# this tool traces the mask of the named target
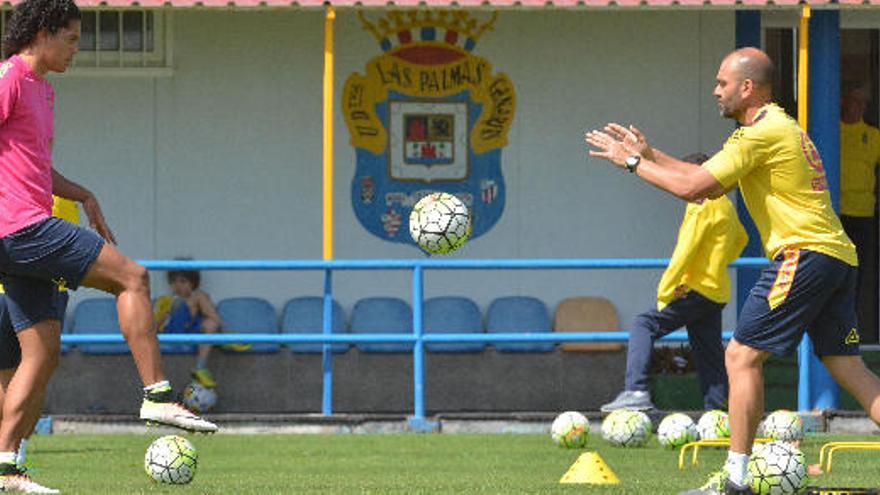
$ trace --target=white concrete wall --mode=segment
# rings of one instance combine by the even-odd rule
[[[196,10],[173,13],[174,71],[170,78],[104,78],[61,76],[54,79],[58,95],[56,153],[58,169],[98,193],[123,250],[134,258],[321,258],[321,137],[322,13],[307,11],[266,11],[244,12]],[[508,194],[504,215],[492,230],[454,255],[459,258],[667,257],[671,252],[684,204],[603,162],[586,158],[583,131],[613,120],[635,123],[645,131],[655,145],[673,154],[717,150],[733,126],[719,117],[711,93],[718,61],[734,44],[733,11],[678,12],[504,11],[473,51],[510,76],[517,93],[516,117],[502,159]],[[552,309],[560,299],[574,295],[604,295],[616,303],[625,328],[634,315],[652,305],[660,270],[556,271],[516,271],[428,272],[426,295],[464,294],[472,297],[485,308],[495,296],[517,294],[541,296]],[[382,241],[361,228],[352,211],[349,192],[355,157],[340,110],[341,87],[350,72],[364,72],[364,63],[381,51],[350,10],[341,10],[337,20],[335,258],[407,258],[422,256],[414,248]],[[204,287],[217,299],[240,295],[262,295],[279,308],[288,297],[321,292],[321,273],[205,272]],[[335,275],[335,294],[348,310],[359,297],[374,295],[410,296],[410,278],[407,272],[348,272]],[[162,275],[154,276],[155,294],[167,290]],[[733,328],[733,307],[726,309],[725,327]]]

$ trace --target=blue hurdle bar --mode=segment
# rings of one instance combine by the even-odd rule
[[[430,431],[436,425],[426,420],[424,401],[424,344],[432,342],[480,342],[489,343],[514,342],[627,342],[628,332],[477,334],[423,334],[422,322],[424,269],[473,269],[482,270],[505,269],[631,269],[666,268],[669,258],[545,259],[502,259],[468,260],[432,259],[416,260],[143,260],[137,261],[150,270],[225,270],[240,271],[321,270],[325,271],[323,321],[322,334],[171,334],[158,336],[161,343],[197,344],[256,343],[321,343],[323,384],[322,415],[332,415],[332,343],[413,343],[414,409],[409,425],[416,431]],[[337,270],[389,270],[413,270],[413,331],[412,335],[390,334],[332,334],[332,271]],[[70,335],[65,333],[61,339],[64,344],[109,344],[124,343],[122,335],[91,334]],[[737,259],[730,267],[764,267],[769,263],[765,258],[750,257]],[[677,331],[660,340],[671,342],[687,342],[687,332]],[[723,332],[723,339],[730,340],[733,332]]]

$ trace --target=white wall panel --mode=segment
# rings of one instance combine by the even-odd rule
[[[234,12],[195,10],[174,12],[174,74],[166,79],[56,77],[59,129],[57,151],[59,169],[98,192],[125,252],[141,258],[188,256],[203,258],[321,258],[321,135],[322,13],[297,11]],[[460,258],[568,257],[664,257],[670,254],[685,204],[606,164],[586,157],[582,132],[611,120],[639,125],[658,147],[676,155],[718,149],[732,126],[718,116],[711,93],[719,60],[733,45],[733,12],[502,11],[493,30],[485,34],[473,52],[510,76],[517,93],[516,117],[501,159],[508,190],[504,216],[490,231],[454,255]],[[651,306],[660,270],[555,272],[523,270],[513,271],[428,272],[426,287],[428,296],[456,293],[471,296],[484,306],[496,295],[525,294],[542,297],[551,307],[568,295],[604,295],[615,301],[625,327],[635,314]],[[366,61],[381,53],[377,43],[361,26],[353,11],[340,10],[336,26],[336,258],[408,258],[422,255],[412,247],[380,241],[359,225],[350,204],[350,183],[356,158],[340,110],[342,84],[351,72],[363,73]],[[262,295],[279,307],[290,296],[321,292],[321,273],[206,272],[205,287],[217,299],[239,295]],[[396,295],[409,299],[410,283],[406,272],[337,274],[335,292],[348,310],[357,298],[369,295]],[[154,278],[157,293],[167,289],[161,276]],[[725,327],[733,326],[733,312],[728,308]]]

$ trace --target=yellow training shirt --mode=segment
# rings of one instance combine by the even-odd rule
[[[749,239],[745,229],[739,220],[733,204],[725,195],[716,199],[688,204],[678,235],[678,240],[669,264],[659,284],[657,294],[657,307],[660,312],[676,298],[676,289],[682,285],[717,303],[725,303],[730,299],[731,283],[727,268],[730,262],[738,258]]]
[[[79,224],[79,213],[76,202],[63,198],[57,196],[53,196],[53,201],[52,216],[62,219],[74,224]]]
[[[719,152],[703,165],[726,190],[738,183],[746,205],[760,234],[767,257],[773,259],[785,248],[800,248],[822,253],[856,267],[857,261],[855,247],[844,231],[837,215],[833,210],[822,161],[815,146],[807,134],[776,104],[767,104],[759,110],[751,126],[737,128]]]
[[[63,198],[57,196],[53,196],[53,203],[52,216],[62,219],[75,224],[79,224],[79,214],[76,202]],[[5,293],[2,284],[0,284],[0,293]]]
[[[875,194],[874,190],[876,181],[875,168],[880,160],[880,130],[861,121],[854,124],[840,123],[840,160],[841,180],[840,211],[842,215],[858,217],[873,217],[875,206]]]

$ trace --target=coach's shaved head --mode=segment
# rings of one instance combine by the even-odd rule
[[[775,68],[774,64],[766,53],[758,48],[750,47],[745,47],[730,53],[725,59],[724,63],[730,64],[730,68],[736,73],[740,82],[750,79],[759,91],[766,90],[769,94],[772,90]]]
[[[775,68],[773,63],[764,51],[756,48],[748,47],[736,50],[727,55],[722,62],[716,77],[716,86],[713,94],[717,98],[720,114],[725,117],[732,118],[743,124],[748,125],[752,116],[757,109],[771,101]]]

